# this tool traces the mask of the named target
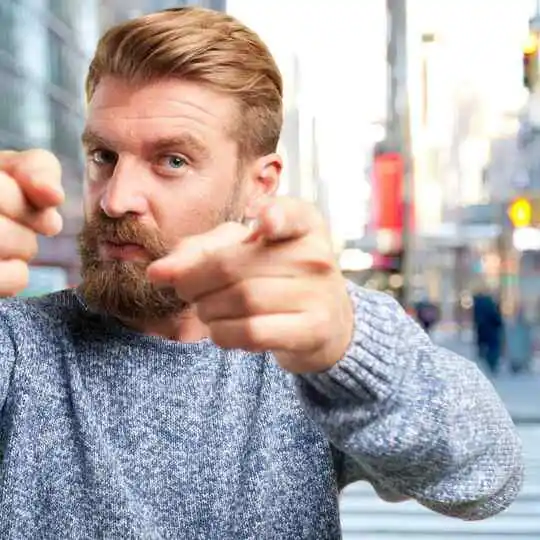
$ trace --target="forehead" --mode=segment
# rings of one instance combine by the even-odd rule
[[[134,85],[113,77],[106,77],[100,81],[88,105],[87,118],[87,129],[105,138],[116,140],[154,138],[166,135],[174,135],[177,131],[190,132],[203,138],[226,137],[231,133],[237,110],[236,103],[233,97],[219,93],[203,85],[192,82],[172,79],[159,81],[141,85]]]

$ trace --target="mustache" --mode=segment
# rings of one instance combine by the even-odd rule
[[[112,218],[102,213],[95,215],[85,223],[82,233],[85,243],[97,249],[97,245],[101,242],[108,242],[118,244],[135,244],[143,248],[153,260],[163,257],[168,254],[170,250],[157,230],[153,230],[145,226],[134,216],[125,216],[121,218]]]

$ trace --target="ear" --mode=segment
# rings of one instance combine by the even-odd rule
[[[256,208],[266,199],[275,195],[279,187],[281,172],[283,168],[282,158],[278,154],[274,153],[263,156],[255,160],[249,168],[247,187],[247,198],[246,213],[245,217],[251,219],[256,217]]]

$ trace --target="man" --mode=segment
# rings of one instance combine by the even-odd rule
[[[478,358],[484,362],[491,375],[495,376],[499,373],[500,367],[500,359],[503,348],[504,326],[504,322],[500,307],[498,303],[490,293],[486,286],[479,288],[473,296],[473,323],[476,340]]]
[[[334,259],[328,235],[320,215],[307,203],[275,196],[282,164],[275,151],[281,127],[283,82],[268,50],[255,34],[227,15],[199,9],[174,9],[132,20],[110,30],[101,40],[87,76],[88,117],[83,139],[87,160],[84,199],[86,221],[81,235],[82,281],[80,288],[29,300],[10,299],[1,304],[0,357],[1,448],[0,535],[2,539],[112,538],[289,539],[339,538],[338,491],[349,483],[367,479],[387,501],[413,499],[437,512],[470,520],[483,519],[504,510],[515,498],[522,481],[521,447],[511,420],[492,387],[472,363],[434,345],[391,298],[347,285]],[[56,207],[63,202],[58,162],[45,151],[1,155],[0,288],[5,297],[25,287],[28,262],[36,251],[36,234],[56,234],[61,226]]]
[[[416,317],[420,325],[425,332],[429,334],[434,326],[439,322],[440,314],[438,306],[431,301],[428,296],[418,301],[415,306]]]

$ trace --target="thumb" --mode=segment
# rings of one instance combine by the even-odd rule
[[[313,205],[301,200],[288,197],[281,197],[273,200],[262,208],[259,213],[256,224],[253,229],[248,241],[252,241],[261,238],[269,242],[276,242],[294,240],[323,229],[324,227],[324,222],[321,216]]]

